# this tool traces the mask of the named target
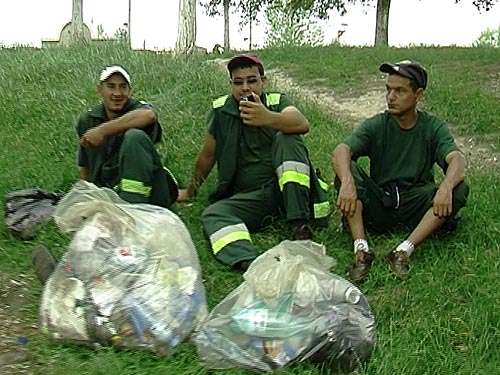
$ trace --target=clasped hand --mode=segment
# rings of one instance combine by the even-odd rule
[[[256,127],[263,127],[268,125],[269,121],[269,112],[267,108],[263,105],[258,95],[252,94],[254,101],[250,101],[242,100],[239,103],[239,109],[241,118],[244,125]]]
[[[104,142],[105,136],[103,132],[99,127],[95,127],[86,131],[84,135],[80,138],[80,144],[81,146],[86,148],[93,147],[98,147]]]

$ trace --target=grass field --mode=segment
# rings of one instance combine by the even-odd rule
[[[188,182],[196,154],[205,132],[204,118],[212,100],[228,91],[228,76],[206,56],[174,58],[170,55],[128,50],[116,47],[80,49],[56,49],[38,50],[27,48],[0,49],[0,195],[28,186],[66,193],[78,177],[75,158],[77,140],[74,125],[77,115],[98,103],[95,90],[97,75],[103,65],[117,62],[127,67],[132,76],[134,97],[151,101],[158,110],[164,130],[164,139],[160,151],[165,163],[176,174],[182,186]],[[453,236],[433,236],[412,255],[412,277],[404,282],[391,278],[381,256],[405,237],[406,232],[369,237],[377,257],[371,276],[361,287],[368,298],[377,321],[378,344],[369,363],[359,374],[382,375],[396,374],[485,375],[498,373],[500,362],[500,293],[498,289],[500,272],[500,181],[498,164],[485,168],[470,168],[467,178],[471,192],[461,225]],[[282,70],[303,86],[320,85],[331,90],[331,95],[362,95],[367,82],[385,84],[378,68],[381,62],[415,58],[427,66],[430,77],[424,108],[437,114],[451,124],[454,133],[474,139],[497,151],[500,145],[500,50],[496,48],[451,48],[423,47],[391,49],[333,47],[293,48],[258,51],[268,67]],[[31,249],[40,242],[61,256],[70,240],[50,224],[40,229],[35,240],[23,242],[12,237],[2,224],[0,232],[0,283],[0,311],[7,312],[12,322],[0,321],[1,329],[13,336],[24,335],[30,340],[22,347],[30,353],[24,369],[34,374],[126,375],[139,374],[213,374],[199,364],[195,348],[190,342],[183,343],[171,358],[137,351],[117,352],[110,348],[92,350],[53,343],[36,330],[41,285],[35,280],[31,264]],[[177,205],[176,210],[191,232],[202,265],[209,307],[213,307],[242,281],[241,275],[228,270],[213,259],[199,219],[215,180],[212,174],[191,205]],[[313,161],[331,182],[330,153],[348,132],[347,124],[334,121],[313,104],[294,94],[294,99],[310,120],[313,129],[305,138]],[[317,239],[338,262],[333,271],[345,278],[352,263],[352,245],[347,233],[339,230],[340,219],[335,211],[328,229],[315,233]],[[289,236],[286,226],[279,224],[253,236],[256,246],[263,252]],[[23,283],[21,302],[7,304],[5,291],[13,283]],[[286,369],[286,374],[305,375],[320,374],[317,369],[308,364]],[[243,369],[217,372],[221,374],[248,374]],[[16,369],[1,368],[0,373],[17,374]],[[17,350],[16,344],[0,350]]]

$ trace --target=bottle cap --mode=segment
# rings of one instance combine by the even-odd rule
[[[361,295],[361,293],[359,289],[353,286],[347,289],[345,293],[345,297],[346,301],[352,304],[356,304],[359,302]]]

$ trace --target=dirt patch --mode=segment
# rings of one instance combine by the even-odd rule
[[[6,375],[33,374],[32,359],[27,344],[30,338],[38,334],[38,324],[37,326],[22,309],[28,304],[27,298],[30,293],[29,289],[35,282],[32,278],[24,274],[13,276],[2,273],[0,276],[0,373]]]
[[[267,73],[273,85],[283,91],[291,92],[295,93],[305,101],[315,103],[320,109],[324,113],[332,119],[352,128],[354,128],[363,120],[385,109],[385,105],[384,92],[374,86],[373,82],[366,82],[360,87],[352,90],[346,94],[333,93],[331,89],[325,86],[313,85],[304,86],[298,84],[284,73],[276,70],[271,70]],[[355,92],[359,92],[362,88],[362,94],[355,94]]]

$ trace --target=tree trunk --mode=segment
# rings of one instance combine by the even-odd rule
[[[229,16],[230,0],[224,0],[223,6],[224,8],[224,51],[229,51],[230,47],[230,43],[229,32],[230,32],[229,27]]]
[[[249,51],[253,50],[252,49],[252,19],[250,19],[249,24]]]
[[[375,41],[375,46],[388,46],[388,35],[389,13],[391,2],[391,0],[377,0],[376,22]]]
[[[196,29],[196,0],[179,0],[179,14],[178,31],[175,52],[179,54],[189,54],[195,51]]]
[[[82,6],[83,0],[73,0],[72,5],[72,18],[71,23],[72,25],[70,35],[70,43],[84,43],[85,41],[84,29],[83,20],[83,10]]]
[[[127,40],[129,48],[130,49],[132,49],[131,42],[131,4],[132,0],[129,0],[128,3],[128,17],[127,36]]]

